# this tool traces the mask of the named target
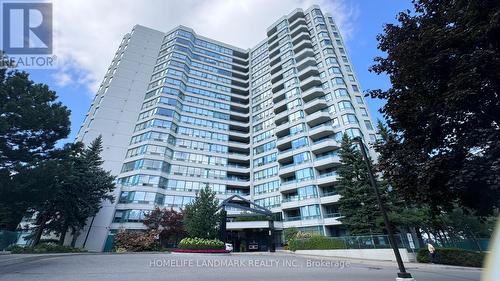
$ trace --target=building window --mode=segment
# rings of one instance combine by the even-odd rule
[[[366,120],[364,122],[367,129],[369,130],[373,130],[373,127],[370,121]]]
[[[356,102],[359,104],[364,104],[363,100],[361,96],[356,96],[355,99],[356,97]]]

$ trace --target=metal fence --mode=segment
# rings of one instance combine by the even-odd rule
[[[389,240],[387,235],[366,235],[364,236],[351,236],[335,237],[335,239],[339,239],[344,241],[345,247],[349,249],[371,249],[369,248],[378,249],[391,248]],[[401,235],[395,235],[396,245],[397,243],[398,248],[410,248],[410,245],[407,239]]]
[[[391,247],[387,235],[366,235],[364,236],[354,236],[332,237],[332,239],[338,239],[344,241],[345,247],[348,249],[382,249]],[[456,248],[475,251],[488,251],[489,239],[478,239],[474,240],[470,239],[458,239],[460,240],[451,241],[446,243],[442,243],[434,240],[434,247],[451,248]],[[410,243],[406,235],[396,234],[395,238],[398,248],[414,249],[427,248],[427,244],[422,241],[418,241],[414,237],[412,243]],[[412,248],[409,244],[413,244]]]

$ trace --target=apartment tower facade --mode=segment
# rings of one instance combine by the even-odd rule
[[[103,136],[105,168],[118,177],[114,203],[106,202],[100,212],[88,221],[77,240],[77,245],[93,251],[108,250],[113,233],[121,229],[142,230],[144,215],[157,206],[179,209],[195,199],[196,191],[208,184],[220,200],[238,194],[275,213],[276,243],[279,243],[280,230],[294,226],[303,231],[341,237],[345,233],[339,220],[336,170],[341,163],[337,153],[342,135],[361,136],[367,144],[376,140],[376,133],[340,33],[331,15],[323,13],[317,5],[305,10],[298,9],[276,21],[267,31],[267,37],[254,48],[245,50],[197,35],[192,29],[180,26],[166,33],[136,25],[130,34],[125,35],[77,136],[77,140],[88,144],[99,135]],[[264,227],[258,222],[227,222],[228,231],[245,232]]]

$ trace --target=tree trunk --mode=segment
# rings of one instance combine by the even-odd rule
[[[415,232],[417,239],[417,240],[419,244],[419,248],[423,248],[425,245],[425,244],[422,237],[421,229],[417,227],[413,228],[413,230]]]
[[[39,220],[38,226],[34,236],[33,237],[31,242],[31,246],[35,246],[38,245],[44,230],[47,220],[45,216],[43,215],[42,214]]]
[[[65,225],[62,232],[61,233],[60,237],[59,238],[59,245],[61,245],[61,247],[64,243],[64,239],[65,241],[66,234],[68,231],[68,227],[69,226]]]
[[[71,247],[73,247],[74,248],[76,244],[76,241],[80,233],[80,229],[76,230],[73,230],[72,233]]]

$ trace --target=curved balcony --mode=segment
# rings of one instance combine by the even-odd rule
[[[340,143],[331,138],[326,138],[313,143],[311,146],[311,151],[316,154],[323,153],[327,151],[332,151],[330,150],[336,149],[340,147]]]
[[[325,169],[330,168],[341,165],[340,158],[338,155],[330,154],[332,155],[326,155],[318,157],[314,160],[314,166],[319,169]]]
[[[323,87],[313,87],[301,92],[302,93],[302,98],[306,103],[314,99],[319,97],[323,97],[325,94],[322,88]]]
[[[297,53],[295,55],[296,64],[299,65],[300,65],[303,60],[309,58],[313,58],[315,63],[316,63],[316,61],[314,57],[315,54],[312,48],[304,48],[304,49]]]
[[[291,176],[295,174],[295,171],[309,167],[311,167],[311,162],[301,162],[303,163],[295,164],[297,163],[293,163],[282,165],[280,165],[279,173],[279,176],[284,177]],[[297,154],[295,151],[294,155]]]
[[[316,139],[330,135],[334,133],[334,129],[331,124],[332,123],[325,123],[310,128],[309,131],[309,135],[312,139]]]
[[[313,48],[313,44],[312,44],[311,40],[304,40],[302,41],[301,41],[297,44],[293,46],[293,50],[295,54],[297,54],[301,52],[303,50],[307,48],[311,49]]]
[[[301,17],[298,17],[297,19],[290,23],[289,28],[292,31],[290,32],[294,32],[296,28],[302,25],[305,25],[307,29],[307,24],[305,19]]]
[[[321,124],[331,120],[330,113],[326,110],[320,110],[322,111],[318,111],[306,116],[306,123],[311,127],[313,127],[319,124]]]
[[[317,63],[314,57],[306,57],[305,59],[301,60],[301,61],[296,63],[296,68],[298,72],[300,72],[310,66],[317,66]]]
[[[291,209],[298,208],[304,206],[316,204],[318,204],[318,199],[317,197],[303,198],[299,198],[297,195],[296,198],[291,198],[293,199],[289,200],[284,199],[281,204],[281,208],[284,210],[287,209]]]
[[[313,87],[317,87],[322,85],[321,79],[317,76],[311,76],[306,79],[301,81],[300,84],[300,86],[301,90],[305,91]]]
[[[312,76],[319,76],[319,71],[316,65],[309,65],[303,69],[299,72],[297,74],[298,77],[301,81],[306,79]]]
[[[334,182],[338,182],[339,178],[336,172],[331,172],[329,173],[322,174],[318,176],[317,175],[316,184],[319,186],[330,185]]]
[[[340,197],[340,195],[338,194],[334,194],[328,195],[328,194],[326,195],[321,195],[320,199],[320,203],[323,204],[328,204],[337,203],[339,201]]]
[[[295,36],[291,37],[291,41],[294,46],[296,45],[303,40],[307,40],[311,38],[309,31],[308,30],[306,31],[302,31],[296,34]]]
[[[317,111],[323,110],[324,109],[328,107],[327,103],[324,97],[320,97],[313,100],[312,100],[304,105],[304,110],[307,114],[311,114]]]

